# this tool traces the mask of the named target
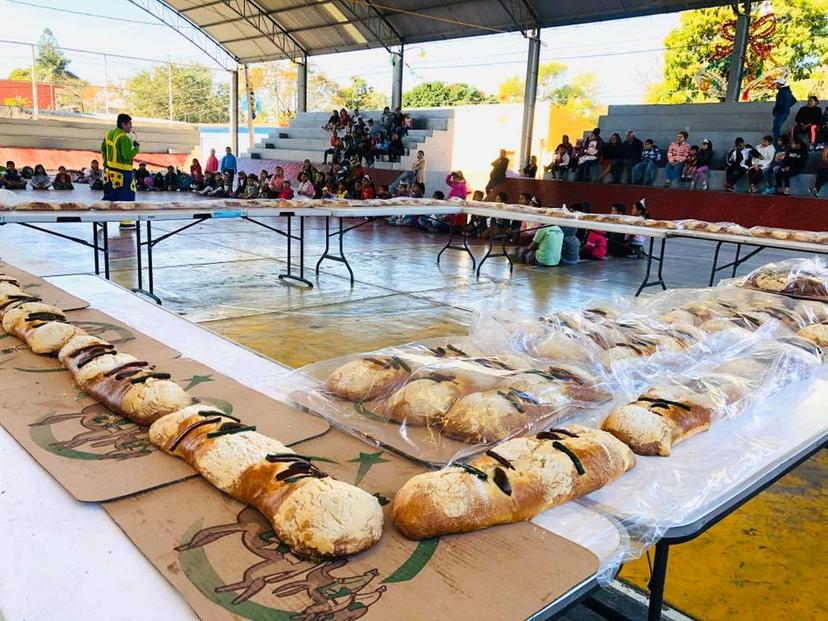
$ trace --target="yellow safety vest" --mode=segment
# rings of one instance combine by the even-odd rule
[[[118,161],[117,142],[122,138],[128,138],[127,134],[119,128],[108,131],[105,137],[104,142],[105,149],[104,160],[105,158],[104,167],[124,171],[133,171],[133,165],[131,161],[127,163]]]

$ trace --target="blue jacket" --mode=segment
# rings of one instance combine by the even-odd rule
[[[237,170],[237,166],[236,157],[231,154],[227,154],[221,159],[220,166],[220,172],[224,173],[229,171],[235,174]]]
[[[778,89],[774,107],[772,111],[772,115],[785,115],[789,114],[792,107],[797,101],[791,91],[790,86],[784,86]]]

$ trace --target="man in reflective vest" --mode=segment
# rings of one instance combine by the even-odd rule
[[[117,118],[117,127],[106,134],[101,146],[101,151],[104,174],[104,200],[115,201],[134,201],[136,188],[133,172],[133,160],[139,151],[139,142],[133,142],[129,135],[132,130],[132,120],[129,115],[121,113]],[[129,221],[123,221],[121,227],[134,227],[133,223]]]

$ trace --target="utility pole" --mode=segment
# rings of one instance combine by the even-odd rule
[[[36,58],[35,45],[31,44],[31,71],[32,93],[32,97],[33,119],[37,120],[39,117],[39,109],[38,94],[36,72]]]

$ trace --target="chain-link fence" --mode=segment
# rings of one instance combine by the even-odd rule
[[[229,121],[230,95],[230,75],[227,71],[196,64],[187,65],[178,63],[63,48],[45,34],[37,44],[6,41],[0,41],[0,77],[0,116],[27,116],[35,118],[49,116],[107,118],[127,109],[136,118],[161,119],[173,122],[202,123],[225,123]]]

